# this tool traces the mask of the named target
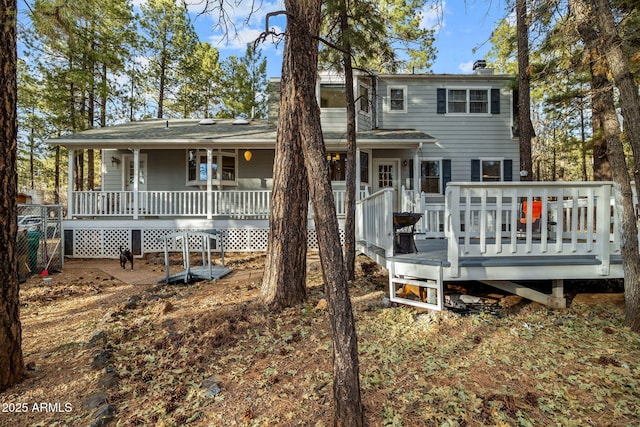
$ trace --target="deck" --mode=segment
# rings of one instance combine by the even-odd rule
[[[423,220],[416,225],[415,241],[417,253],[398,253],[396,229],[393,225],[392,194],[387,189],[358,202],[359,220],[356,231],[359,250],[389,270],[389,296],[392,301],[438,310],[443,308],[445,284],[460,281],[478,281],[556,308],[567,307],[563,292],[563,279],[606,279],[623,277],[612,183],[450,183],[443,204],[415,203],[413,210],[423,215]],[[396,295],[406,285],[424,289],[419,299],[401,298]],[[541,217],[535,220],[522,208],[536,199],[542,203]],[[526,287],[522,282],[551,281],[551,293],[545,293]]]

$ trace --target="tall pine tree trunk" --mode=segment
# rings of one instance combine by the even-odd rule
[[[531,122],[530,109],[530,81],[528,29],[529,25],[527,11],[527,0],[516,0],[517,38],[517,51],[519,82],[518,96],[519,118],[520,163],[520,170],[528,172],[525,176],[521,176],[520,180],[529,181],[533,179],[531,145],[531,141],[533,137],[533,127]]]
[[[346,213],[344,228],[344,242],[345,270],[347,281],[355,280],[355,259],[356,255],[355,244],[355,219],[357,192],[360,190],[356,188],[356,112],[353,71],[351,60],[351,44],[349,40],[350,34],[346,0],[340,0],[340,22],[343,51],[343,63],[345,75],[345,87],[347,118],[347,149],[345,209]]]
[[[262,286],[262,299],[271,309],[276,310],[295,305],[306,300],[306,263],[307,241],[308,187],[302,152],[299,115],[296,110],[296,86],[292,81],[295,74],[295,58],[291,53],[289,37],[285,43],[285,54],[283,58],[278,125],[273,175],[273,185],[269,229],[269,239]]]
[[[638,90],[629,66],[629,60],[622,51],[622,43],[617,31],[614,21],[609,0],[593,0],[600,30],[602,52],[606,58],[612,75],[619,92],[620,107],[624,121],[624,128],[627,139],[631,146],[635,164],[632,175],[636,183],[636,191],[640,185],[640,103],[638,95]],[[623,233],[627,236],[622,243],[633,247],[628,252],[628,258],[623,251],[623,266],[625,273],[625,288],[626,322],[635,332],[640,332],[640,256],[638,252],[637,231],[633,234],[627,234],[630,230],[625,230],[623,221]],[[632,203],[631,195],[624,187],[621,188],[625,203]],[[616,168],[622,166],[614,163],[611,157],[612,166],[615,180],[616,176]],[[613,155],[614,149],[609,147],[609,153]],[[632,214],[625,211],[625,217]],[[611,140],[607,139],[607,145],[611,144]],[[635,220],[632,225],[636,229]],[[607,128],[605,122],[605,133]]]
[[[0,148],[0,216],[3,220],[0,226],[0,392],[21,381],[23,376],[23,363],[19,300],[18,260],[16,255],[17,231],[17,107],[17,5],[15,0],[0,0],[0,75]]]
[[[593,156],[593,167],[594,181],[607,181],[612,179],[612,175],[611,166],[608,157],[606,140],[603,134],[603,113],[596,108],[595,94],[604,90],[608,83],[606,76],[596,72],[596,66],[597,50],[591,47],[590,52],[591,97],[592,95],[592,122]],[[597,32],[595,36],[597,40]]]
[[[602,107],[604,123],[603,121],[604,136],[607,142],[608,154],[611,163],[613,178],[619,191],[616,192],[616,205],[622,207],[619,219],[621,226],[620,234],[625,288],[626,322],[635,332],[640,332],[640,322],[638,322],[638,283],[640,279],[640,259],[638,243],[638,232],[632,194],[632,190],[622,142],[620,138],[620,127],[614,101],[613,91],[610,87],[609,90],[601,92],[597,96],[598,109]]]
[[[318,38],[321,20],[321,0],[284,0],[288,16],[288,47],[285,57],[290,55],[293,62],[291,81],[295,95],[296,109],[300,119],[302,146],[307,173],[317,235],[332,332],[333,351],[334,426],[363,426],[363,411],[360,394],[357,337],[344,267],[338,224],[330,179],[326,164],[326,154],[320,122],[320,113],[315,93],[318,55]]]

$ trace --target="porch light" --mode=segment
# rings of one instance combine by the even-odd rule
[[[111,160],[112,166],[119,166],[120,162],[121,162],[119,158],[115,157],[112,157]]]
[[[250,161],[252,157],[252,153],[251,151],[247,149],[244,153],[244,159],[248,162]]]

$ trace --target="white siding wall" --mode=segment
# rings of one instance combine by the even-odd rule
[[[346,109],[342,108],[321,108],[321,120],[322,130],[325,132],[346,132]]]
[[[413,77],[403,78],[399,76],[392,79],[380,78],[378,90],[378,127],[389,129],[411,128],[421,130],[437,139],[437,145],[425,145],[420,155],[424,157],[439,157],[452,159],[452,181],[470,181],[470,158],[484,158],[511,159],[513,163],[513,178],[517,180],[519,168],[519,148],[517,139],[511,138],[511,92],[506,78],[499,81],[470,76],[469,80],[450,80],[433,78],[421,79]],[[456,115],[438,114],[436,109],[437,91],[438,87],[447,88],[501,88],[500,114],[488,115]],[[388,108],[387,89],[389,85],[407,87],[407,113],[389,113]]]

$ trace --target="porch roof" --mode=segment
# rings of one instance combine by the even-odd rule
[[[254,121],[247,125],[233,125],[231,119],[215,119],[216,123],[207,125],[200,124],[200,119],[155,119],[128,123],[84,131],[49,140],[49,144],[77,148],[114,149],[143,148],[161,149],[209,147],[213,143],[218,147],[274,148],[276,139],[276,127],[264,121]],[[423,132],[411,129],[377,129],[357,133],[358,146],[366,148],[385,147],[392,143],[394,148],[407,148],[416,147],[421,143],[436,143],[435,138]],[[329,148],[338,145],[344,146],[346,139],[346,132],[324,132],[325,142]]]

